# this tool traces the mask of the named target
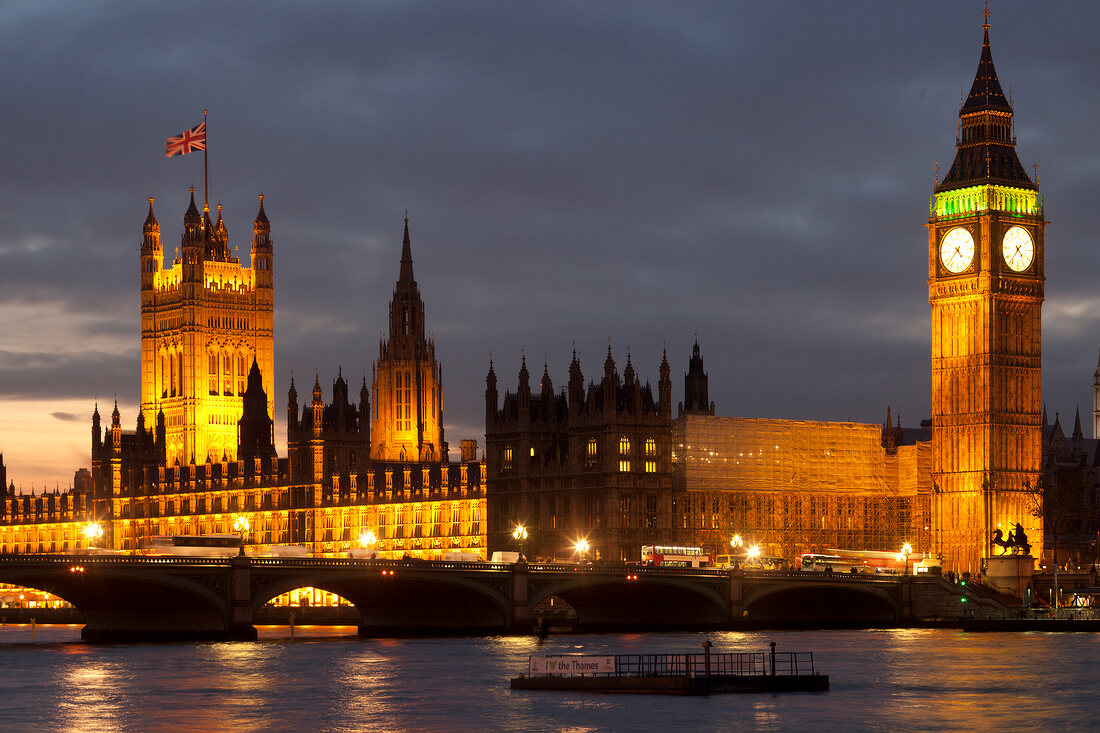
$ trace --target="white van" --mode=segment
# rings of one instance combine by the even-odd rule
[[[513,551],[495,551],[492,555],[491,563],[517,563],[520,559],[520,553]]]

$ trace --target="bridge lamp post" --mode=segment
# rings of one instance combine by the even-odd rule
[[[243,515],[237,515],[234,521],[233,528],[235,532],[240,534],[242,541],[241,554],[244,555],[244,545],[246,542],[246,535],[250,529],[250,525],[248,519]]]
[[[908,566],[909,557],[912,553],[912,547],[909,542],[905,542],[901,549],[901,554],[904,558],[905,570],[905,575],[909,575],[909,564]]]
[[[739,534],[734,534],[730,541],[732,560],[731,564],[738,565],[739,561],[736,556],[743,546],[743,540]]]
[[[88,546],[89,548],[93,547],[95,542],[102,537],[104,533],[101,525],[97,522],[89,522],[85,526],[83,531],[87,539]]]
[[[517,544],[521,558],[524,553],[524,545],[528,537],[528,530],[522,525],[517,525],[512,532],[512,538]]]
[[[367,530],[360,534],[358,541],[363,548],[371,552],[371,559],[374,559],[374,554],[373,550],[377,542],[377,538],[374,532],[370,530]]]

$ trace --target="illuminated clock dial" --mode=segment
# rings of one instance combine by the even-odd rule
[[[966,228],[958,227],[949,231],[943,238],[940,248],[940,258],[945,268],[952,273],[961,273],[969,267],[974,257],[975,244],[971,234]]]
[[[1025,228],[1018,226],[1012,226],[1003,237],[1002,251],[1005,262],[1013,271],[1020,272],[1024,271],[1032,264],[1034,257],[1034,243],[1030,234]]]

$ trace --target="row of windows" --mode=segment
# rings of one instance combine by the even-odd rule
[[[657,448],[655,439],[647,438],[644,442],[644,459],[641,463],[646,473],[655,473],[657,469]],[[619,472],[630,472],[632,464],[631,459],[631,439],[627,436],[622,436],[619,440]],[[584,463],[586,468],[593,468],[599,466],[599,441],[594,437],[587,440]],[[503,470],[512,470],[515,466],[513,449],[511,445],[506,445],[504,449],[502,466]],[[535,451],[532,447],[530,457],[534,457]]]
[[[243,353],[234,354],[211,351],[208,356],[208,391],[210,395],[243,396],[246,389],[248,367],[247,356]]]

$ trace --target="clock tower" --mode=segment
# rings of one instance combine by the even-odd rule
[[[980,60],[972,89],[960,108],[956,158],[943,181],[936,185],[929,210],[928,281],[932,328],[931,360],[933,421],[934,538],[948,568],[978,573],[984,560],[1000,550],[991,543],[998,528],[1006,540],[1018,522],[1025,528],[1033,556],[1041,555],[1042,523],[1035,515],[1031,490],[1041,473],[1041,308],[1044,296],[1044,220],[1042,198],[1016,156],[1012,107],[1004,95],[993,64],[986,21]]]

